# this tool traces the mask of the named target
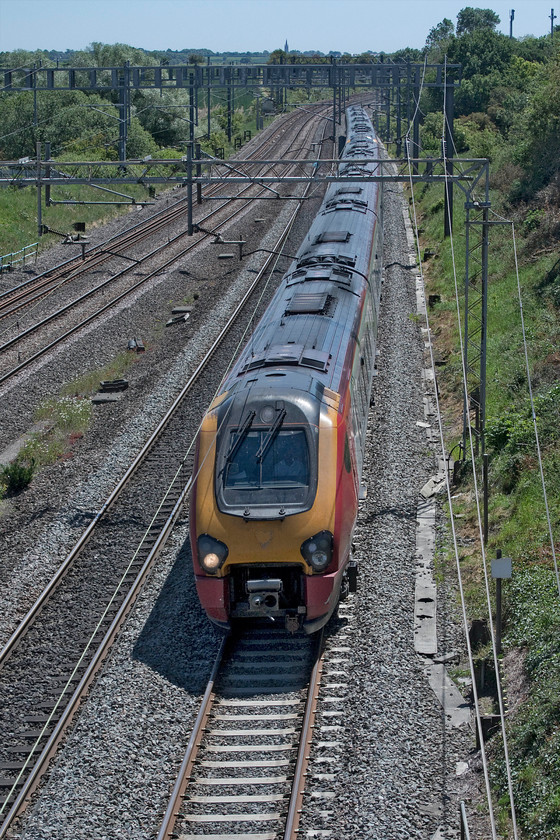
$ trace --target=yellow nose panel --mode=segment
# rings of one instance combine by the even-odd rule
[[[256,539],[259,544],[263,549],[267,547],[271,542],[274,536],[273,530],[269,528],[257,527],[254,530],[254,534]]]

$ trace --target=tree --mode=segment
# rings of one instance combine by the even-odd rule
[[[551,59],[554,53],[554,41],[548,36],[538,38],[531,36],[526,36],[516,39],[514,42],[515,53],[527,61],[543,63]]]
[[[5,68],[30,68],[34,66],[51,67],[55,66],[54,62],[50,60],[48,52],[43,50],[30,51],[22,50],[16,50],[9,52],[0,52],[0,67]]]
[[[510,136],[513,143],[513,160],[522,166],[526,174],[518,188],[518,197],[528,199],[551,181],[560,170],[560,65],[556,62],[550,62],[540,67],[523,111],[519,112],[510,131]]]
[[[513,40],[500,33],[487,29],[479,29],[472,33],[453,38],[449,46],[447,56],[450,63],[462,65],[462,81],[455,95],[455,116],[467,115],[473,112],[486,112],[493,87],[504,84],[504,77],[508,75],[513,53]]]
[[[430,29],[425,44],[425,50],[428,55],[437,52],[436,60],[438,60],[446,54],[449,44],[454,36],[454,25],[450,19],[445,18],[440,23]]]
[[[94,65],[101,67],[123,67],[128,60],[131,65],[154,65],[158,63],[155,59],[150,56],[142,49],[132,47],[126,44],[118,43],[109,45],[98,42],[94,42],[88,47],[88,51],[93,58]],[[73,65],[76,66],[76,61],[72,61]]]
[[[172,89],[165,92],[165,96],[161,97],[159,90],[151,90],[135,91],[133,97],[134,113],[145,130],[151,134],[159,146],[174,146],[189,138],[189,103],[187,91],[179,89]]]
[[[370,64],[377,63],[377,56],[369,50],[365,52],[360,54],[356,54],[352,59],[353,63],[364,64]],[[399,58],[394,60],[400,60]]]
[[[422,51],[414,48],[407,47],[398,50],[390,56],[394,62],[400,62],[404,63],[408,62],[415,63],[421,63],[424,57]],[[370,60],[374,62],[378,60],[371,55]]]
[[[465,34],[470,34],[478,30],[489,30],[494,31],[496,27],[500,22],[500,18],[495,12],[490,9],[482,9],[470,7],[466,7],[457,14],[457,24],[456,33],[458,37]]]
[[[271,52],[268,59],[268,64],[284,64],[286,59],[286,53],[281,49],[276,49]]]
[[[475,75],[488,75],[494,72],[504,72],[509,66],[513,52],[513,41],[503,34],[487,29],[479,29],[453,40],[449,47],[448,56],[449,62],[462,64],[463,70],[463,79],[468,79]],[[484,109],[475,108],[479,111]]]
[[[35,156],[37,141],[50,141],[52,157],[65,155],[67,159],[73,159],[77,153],[85,155],[86,159],[97,158],[112,159],[118,142],[119,130],[119,111],[97,95],[88,95],[79,91],[44,91],[37,94],[36,125],[35,120],[33,94],[29,92],[3,94],[0,98],[0,122],[3,128],[4,135],[0,143],[0,157],[4,159],[15,159],[25,156]],[[157,147],[152,138],[141,126],[137,119],[133,117],[129,130],[128,154],[132,157],[140,157],[150,153]]]

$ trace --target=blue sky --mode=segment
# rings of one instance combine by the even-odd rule
[[[490,0],[480,3],[467,0],[326,0],[0,0],[0,50],[27,49],[82,49],[95,41],[110,44],[120,42],[147,49],[192,49],[206,47],[216,52],[272,50],[284,46],[286,39],[291,49],[358,53],[368,50],[390,52],[405,46],[422,47],[430,29],[446,17],[456,22],[457,13],[466,6],[493,9],[501,18],[500,30],[509,35],[509,11],[515,8],[514,35],[518,37],[529,34],[540,36],[550,32],[551,0]],[[554,13],[560,17],[560,0]]]

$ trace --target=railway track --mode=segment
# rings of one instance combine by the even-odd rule
[[[203,408],[219,383],[222,366],[214,363],[218,346],[228,360],[234,353],[242,332],[251,322],[265,275],[279,257],[271,255],[213,346],[109,498],[105,502],[46,589],[0,653],[2,684],[0,705],[0,815],[5,819],[0,829],[0,837],[29,800],[61,738],[93,680],[181,510],[189,488],[191,465],[189,454]],[[275,250],[280,249],[296,216],[295,212]]]
[[[69,266],[57,267],[53,275],[40,277],[32,297],[27,282],[0,296],[0,316],[12,316],[17,319],[0,331],[0,364],[3,369],[0,375],[0,383],[10,380],[19,372],[123,301],[211,238],[210,233],[200,233],[185,246],[181,242],[186,236],[185,230],[181,229],[147,253],[139,254],[130,249],[154,235],[161,233],[175,223],[180,223],[186,212],[186,202],[182,200],[166,211],[147,221],[146,225],[136,226],[122,238],[109,240],[109,244],[100,246],[87,256],[86,265],[77,268],[74,262]],[[195,219],[196,224],[216,232],[247,213],[246,201],[240,206],[233,200],[224,202],[210,212]],[[23,320],[45,296],[57,292],[71,280],[80,282],[83,288],[77,296],[58,306],[53,298],[50,312],[27,326],[22,326]],[[88,279],[91,272],[96,272],[109,260],[113,262],[120,257],[126,264],[98,283],[97,278]],[[303,124],[296,136],[300,154],[306,151],[305,138],[300,132],[310,130],[313,118],[304,115]],[[268,191],[248,186],[237,193],[237,198],[252,196],[256,200]],[[103,295],[115,288],[112,299],[107,301]],[[261,146],[251,152],[251,156],[263,154]],[[19,295],[20,303],[14,303],[12,295]],[[283,137],[283,151],[288,151],[285,137]],[[40,342],[37,335],[46,332],[45,338]],[[276,138],[272,137],[267,141],[271,146]],[[16,333],[7,339],[8,332]],[[87,306],[87,315],[82,313]]]
[[[259,840],[289,840],[296,837],[323,661],[322,633],[314,636],[288,636],[284,629],[265,628],[248,630],[226,641],[219,653],[157,840],[165,840],[179,836],[184,840],[196,840],[201,837],[225,840],[250,837]]]
[[[242,837],[254,840],[295,840],[300,837],[336,840],[331,828],[336,797],[335,783],[344,747],[344,734],[348,725],[347,705],[349,698],[355,626],[354,603],[352,597],[339,605],[339,615],[320,633],[313,636],[289,636],[285,631],[269,626],[252,628],[223,640],[156,840],[199,840],[237,840]]]
[[[91,248],[84,254],[84,258],[74,257],[42,273],[0,293],[0,321],[18,312],[25,307],[40,300],[59,286],[77,278],[85,272],[95,269],[116,256],[122,256],[122,252],[165,228],[176,220],[184,217],[187,207],[186,199],[180,198],[169,206],[102,243]],[[251,144],[247,159],[256,158],[273,148],[279,136],[275,133],[272,137],[258,138]],[[223,188],[211,185],[206,192],[206,198],[219,196]],[[229,172],[224,163],[224,179]],[[243,149],[238,155],[244,157]],[[246,190],[240,190],[240,196]]]
[[[413,597],[414,515],[417,489],[427,480],[425,439],[418,440],[418,401],[410,396],[420,375],[415,360],[414,284],[410,282],[406,256],[392,243],[385,259],[390,267],[385,293],[385,348],[380,369],[377,416],[368,441],[372,450],[368,500],[363,503],[361,529],[355,536],[366,585],[341,606],[341,620],[325,638],[326,651],[306,781],[298,836],[307,840],[351,838],[415,838],[455,835],[456,761],[469,760],[472,738],[460,746],[458,734],[448,729],[435,700],[428,695],[411,646],[410,602]],[[179,592],[178,576],[185,573],[189,559],[181,549],[183,529],[167,559],[174,572],[166,596],[158,591],[166,570],[158,568],[96,688],[36,804],[26,817],[21,836],[38,837],[48,830],[57,837],[156,836],[165,806],[171,772],[181,761],[180,750],[189,738],[196,698],[202,693],[199,677],[208,673],[208,650],[215,648],[215,637],[197,617],[196,596],[187,585]],[[285,795],[273,812],[283,814],[273,836],[285,837],[289,779],[271,790]],[[228,827],[221,823],[182,823],[181,832],[207,837]],[[236,795],[246,782],[229,789],[203,783],[194,795]],[[284,771],[262,768],[246,771],[253,777],[292,774],[294,749]],[[268,830],[266,823],[231,824],[233,837],[242,825],[255,836]],[[176,807],[186,814],[205,806],[178,798]],[[394,239],[399,235],[400,207],[387,226]],[[21,733],[37,731],[43,723],[22,719]],[[222,769],[208,767],[205,772],[214,780],[226,777]],[[244,722],[231,720],[217,723],[241,729]],[[58,675],[43,679],[46,694]],[[454,636],[442,655],[457,650]],[[2,768],[0,777],[14,776],[19,771]],[[29,717],[46,716],[46,710],[34,711]],[[236,714],[235,707],[223,710],[224,715]],[[248,760],[247,753],[239,753],[240,762]],[[356,612],[349,622],[349,606]],[[223,744],[232,746],[231,734]]]

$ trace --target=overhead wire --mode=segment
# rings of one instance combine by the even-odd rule
[[[448,471],[446,471],[446,488],[450,518],[450,524],[456,564],[464,634],[471,678],[476,724],[478,735],[492,835],[492,840],[497,840],[497,834],[493,808],[488,762],[482,728],[480,702],[474,666],[473,652],[470,640],[468,618],[460,562],[457,534]],[[410,151],[410,132],[417,111],[415,111],[405,136],[405,145],[408,168],[418,269],[423,289],[425,282],[422,264],[419,234],[419,229],[412,173],[413,169]],[[434,392],[439,436],[443,461],[446,462],[447,458],[437,383]],[[434,350],[428,312],[426,308],[425,316],[427,341],[431,366],[435,372]],[[456,279],[456,268],[454,242],[452,235],[450,241],[453,269]],[[445,148],[442,142],[443,153],[445,157]],[[424,81],[423,74],[420,95]],[[446,129],[443,128],[443,137]]]
[[[518,837],[516,816],[511,767],[509,756],[500,673],[494,627],[492,616],[492,606],[482,520],[480,505],[480,493],[478,483],[472,425],[467,410],[466,414],[474,488],[474,497],[476,505],[482,565],[487,608],[489,620],[488,624],[491,641],[495,673],[497,698],[507,780],[510,810],[514,840]],[[461,348],[463,343],[457,274],[455,260],[453,252],[453,272],[457,310],[457,318],[459,338]],[[464,405],[468,406],[468,393],[466,363],[464,355],[461,357]],[[447,167],[444,167],[446,186],[448,182]],[[452,210],[448,207],[449,216]],[[452,240],[451,223],[450,228]]]
[[[472,647],[470,642],[468,620],[465,595],[461,571],[458,543],[449,478],[446,470],[446,487],[450,517],[450,525],[456,563],[464,633],[472,685],[475,716],[481,755],[492,834],[492,840],[497,840],[496,826],[493,812],[492,797],[487,759],[482,730],[480,704],[474,666]],[[425,282],[422,265],[418,229],[419,228],[412,175],[412,165],[408,141],[406,145],[409,174],[409,186],[411,193],[413,222],[415,234],[418,268],[423,287]],[[436,384],[435,392],[436,411],[442,455],[445,463],[446,453],[442,419],[439,401],[438,389]],[[435,371],[434,352],[428,313],[426,309],[426,332],[428,347],[432,367]],[[453,262],[454,266],[454,248],[451,242]]]
[[[427,56],[424,56],[424,63],[423,67],[421,80],[420,87],[417,98],[415,98],[415,109],[413,114],[409,122],[408,128],[404,138],[407,143],[410,141],[410,135],[411,129],[414,124],[416,117],[419,112],[424,116],[425,116],[420,110],[420,101],[423,90],[425,79],[426,72],[427,68]]]
[[[557,591],[560,597],[560,572],[557,558],[547,489],[535,407],[524,313],[523,298],[520,279],[517,247],[514,222],[506,219],[491,211],[503,223],[511,225],[512,245],[514,257],[517,293],[521,325],[521,329],[524,352],[524,360],[531,410],[531,414],[539,471],[546,520]],[[517,838],[517,833],[513,795],[511,787],[511,770],[503,720],[502,697],[498,671],[496,667],[496,674],[498,682],[498,699],[500,710],[506,768],[508,776],[508,787],[511,804],[514,835]],[[481,534],[481,545],[485,578],[487,582],[486,562],[484,554],[484,542]],[[482,528],[480,515],[478,490],[476,490],[475,497],[477,501],[477,511],[480,529]],[[495,667],[497,659],[493,635],[493,626],[490,620],[490,625],[495,663]],[[476,475],[473,455],[473,474],[476,486]],[[473,435],[469,421],[469,436]],[[489,603],[489,590],[487,585],[487,599]],[[447,114],[444,108],[444,119],[447,120]],[[489,604],[489,614],[491,619],[491,609]],[[460,322],[459,318],[459,333],[461,333]],[[470,443],[472,452],[472,436]],[[454,152],[456,148],[454,143]]]
[[[552,525],[541,449],[535,407],[531,374],[529,364],[528,345],[525,324],[522,293],[519,273],[518,256],[514,223],[511,222],[512,237],[515,263],[516,280],[524,351],[524,358],[531,408],[532,417],[538,460],[540,477],[546,514],[547,525],[558,593],[560,597],[560,577],[557,559]]]
[[[489,617],[489,623],[497,685],[497,691],[509,797],[514,840],[517,840],[517,829],[511,769],[505,727],[505,719],[494,630],[492,620],[492,612],[481,517],[472,432],[470,418],[467,417],[477,512],[485,583],[486,598]],[[479,697],[476,683],[472,653],[468,630],[468,622],[453,510],[453,505],[448,473],[446,473],[446,484],[452,533],[463,616],[463,621],[473,688],[473,697],[481,752],[492,833],[496,838],[496,830],[487,760],[482,729]],[[410,127],[406,145],[418,256],[421,280],[424,282],[420,253],[417,218],[410,155]],[[451,231],[451,250],[460,341],[462,346],[461,320],[454,243]],[[445,461],[446,456],[438,394],[436,388],[435,395],[442,455]],[[433,366],[433,349],[429,324],[429,317],[426,311],[426,319],[428,343],[431,360]],[[467,382],[464,356],[462,362],[463,387],[466,401],[467,395]],[[442,146],[444,165],[446,160],[445,135],[445,115],[442,136]],[[444,166],[446,186],[448,182],[447,167]],[[449,217],[452,210],[447,207]],[[444,116],[446,111],[444,97]]]

